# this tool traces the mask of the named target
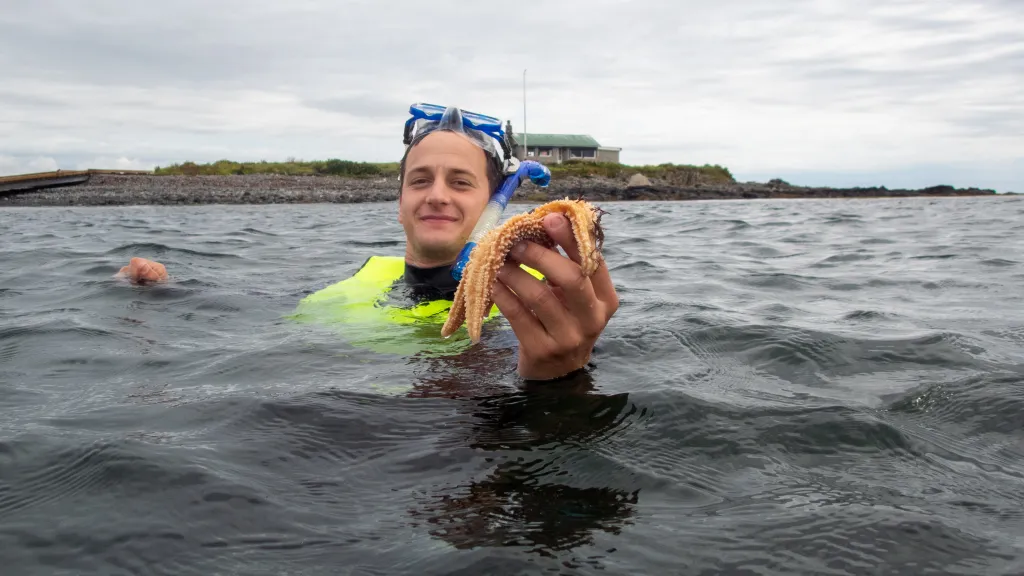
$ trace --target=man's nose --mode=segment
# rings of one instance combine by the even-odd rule
[[[447,203],[450,198],[450,191],[446,181],[439,178],[434,180],[427,196],[427,201],[435,203]]]

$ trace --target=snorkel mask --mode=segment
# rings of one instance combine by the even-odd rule
[[[410,107],[410,117],[405,124],[403,143],[408,147],[415,140],[435,131],[448,131],[460,133],[484,150],[490,160],[498,165],[499,174],[506,175],[515,171],[519,163],[513,152],[513,143],[502,127],[501,122],[498,118],[461,110],[456,107],[444,107],[431,104],[417,103]]]
[[[496,163],[499,173],[506,177],[493,193],[471,234],[467,243],[460,252],[451,273],[455,280],[461,280],[462,273],[473,249],[482,237],[495,227],[510,199],[524,178],[528,178],[536,184],[543,187],[549,185],[551,174],[547,167],[537,162],[526,160],[521,162],[513,155],[513,142],[510,135],[505,133],[500,120],[494,117],[461,110],[455,107],[444,107],[432,104],[418,103],[410,106],[410,117],[405,124],[403,143],[408,147],[415,141],[429,133],[441,130],[460,133],[482,148],[490,161]]]

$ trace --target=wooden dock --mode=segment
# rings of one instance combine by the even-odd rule
[[[76,171],[60,170],[49,172],[44,172],[0,177],[0,196],[41,189],[77,185],[87,182],[93,174],[151,175],[152,171],[131,170],[89,169]]]

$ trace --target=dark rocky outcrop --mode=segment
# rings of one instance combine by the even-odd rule
[[[381,202],[397,200],[398,178],[362,178],[323,176],[295,176],[263,174],[216,176],[98,175],[82,185],[16,194],[0,197],[0,206],[136,205],[140,204],[159,205]],[[994,195],[995,191],[973,188],[956,188],[944,185],[914,190],[881,187],[849,188],[799,187],[778,179],[763,183],[726,183],[703,181],[698,178],[663,182],[657,178],[632,178],[636,174],[627,172],[621,178],[556,176],[548,188],[540,188],[527,181],[517,193],[514,201],[539,202],[566,197],[582,197],[595,201],[765,199],[778,198],[851,198],[934,196],[969,196]]]

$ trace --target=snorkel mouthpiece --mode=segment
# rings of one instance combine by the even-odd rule
[[[521,184],[524,178],[528,178],[535,184],[544,188],[550,183],[551,175],[550,170],[544,165],[534,161],[527,160],[520,163],[515,172],[506,177],[502,183],[492,196],[476,224],[467,243],[460,252],[452,269],[452,275],[455,280],[461,281],[462,274],[473,249],[484,235],[496,226],[514,192]]]

